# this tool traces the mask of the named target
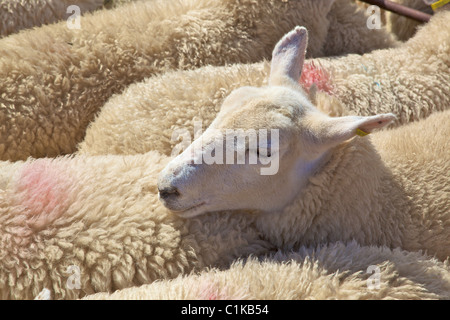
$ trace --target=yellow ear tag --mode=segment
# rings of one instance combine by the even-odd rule
[[[434,11],[435,11],[440,8],[444,6],[450,2],[450,0],[438,0],[431,4],[431,6],[433,10]]]
[[[359,136],[363,137],[369,134],[370,133],[365,132],[362,130],[358,128],[356,130],[356,134]]]

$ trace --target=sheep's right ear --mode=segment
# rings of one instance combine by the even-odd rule
[[[367,117],[357,116],[331,117],[321,115],[317,117],[311,118],[310,122],[312,130],[316,136],[316,144],[319,143],[322,148],[330,148],[336,146],[341,143],[358,135],[360,136],[364,136],[377,129],[380,129],[388,125],[396,119],[395,115],[391,113],[381,114],[371,116],[365,116]]]
[[[297,26],[296,28],[285,35],[276,45],[273,51],[272,56],[271,68],[269,81],[269,85],[292,85],[293,81],[297,86],[301,75],[305,58],[308,39],[308,33],[306,28]]]

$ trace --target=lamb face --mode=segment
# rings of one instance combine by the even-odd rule
[[[208,129],[181,154],[170,162],[161,174],[159,182],[160,198],[167,207],[185,217],[189,217],[206,212],[230,209],[247,209],[269,211],[280,209],[292,200],[302,186],[301,179],[307,175],[307,171],[313,168],[315,159],[311,152],[301,152],[307,148],[297,136],[299,127],[297,122],[304,107],[298,103],[303,100],[305,108],[313,108],[300,92],[280,87],[267,88],[242,88],[237,90],[226,99],[219,114]]]
[[[245,87],[235,90],[225,100],[219,113],[208,129],[181,154],[172,160],[161,173],[158,185],[160,198],[165,206],[184,217],[190,217],[213,211],[242,209],[269,212],[276,212],[283,208],[293,200],[325,159],[332,148],[342,142],[355,136],[357,128],[368,133],[375,128],[384,126],[394,119],[392,114],[369,117],[354,117],[330,118],[318,111],[307,98],[298,83],[305,57],[307,38],[307,29],[297,27],[281,39],[274,49],[269,82],[269,86],[261,88]]]

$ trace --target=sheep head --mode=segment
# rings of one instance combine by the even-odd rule
[[[320,112],[308,99],[299,82],[305,57],[308,34],[306,28],[296,27],[279,41],[273,52],[269,85],[265,87],[242,87],[232,92],[224,101],[220,111],[210,126],[183,152],[171,161],[161,173],[158,185],[160,199],[166,207],[184,217],[191,217],[208,212],[224,210],[247,210],[269,212],[276,212],[290,203],[307,183],[309,177],[317,171],[333,148],[358,134],[369,133],[390,123],[396,117],[390,113],[367,117],[352,116],[332,118]]]

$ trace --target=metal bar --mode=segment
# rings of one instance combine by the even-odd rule
[[[428,22],[432,16],[426,13],[404,6],[388,0],[359,0],[361,1],[370,4],[378,6],[381,8],[392,12],[412,19],[421,22]]]

